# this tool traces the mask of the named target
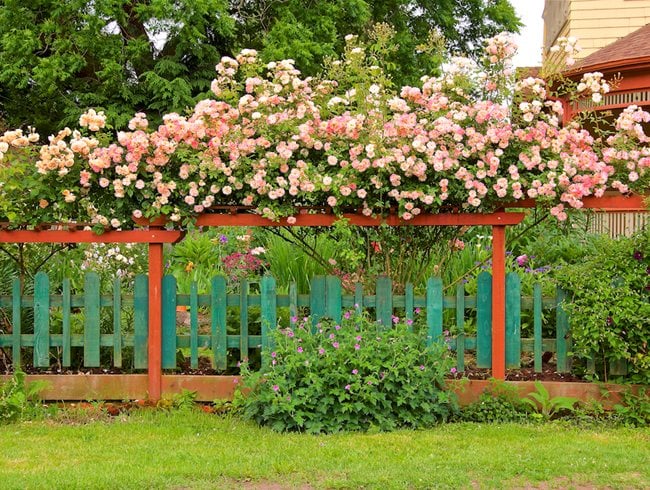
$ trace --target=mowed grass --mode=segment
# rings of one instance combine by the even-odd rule
[[[0,485],[3,489],[22,488],[183,488],[444,488],[650,488],[650,429],[579,429],[563,425],[504,425],[447,424],[428,430],[373,434],[345,434],[329,436],[312,436],[300,434],[278,434],[242,421],[198,412],[177,412],[143,411],[104,422],[71,425],[43,421],[0,426]]]

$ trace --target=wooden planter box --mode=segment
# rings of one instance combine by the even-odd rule
[[[81,375],[29,375],[25,377],[28,383],[39,380],[46,381],[48,385],[41,395],[43,400],[52,401],[127,400],[147,399],[147,374],[111,375]],[[197,393],[197,401],[210,402],[216,399],[231,399],[239,382],[239,376],[162,375],[162,396],[167,397],[189,390]],[[608,409],[621,400],[621,393],[631,389],[636,392],[640,386],[628,386],[624,385],[566,382],[543,382],[551,397],[560,396],[571,396],[583,401],[595,400],[601,402]],[[484,390],[489,387],[491,381],[481,380],[449,380],[448,385],[457,395],[462,406],[477,400]],[[506,381],[506,385],[518,387],[521,397],[535,391],[535,382],[515,381]],[[0,383],[9,380],[10,376],[0,376]]]

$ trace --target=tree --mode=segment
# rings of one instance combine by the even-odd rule
[[[214,66],[231,45],[234,38],[234,21],[228,12],[228,3],[224,0],[92,0],[34,0],[29,2],[6,0],[0,10],[0,109],[7,124],[14,127],[30,124],[47,134],[75,121],[88,106],[103,109],[114,126],[123,128],[135,111],[143,110],[154,114],[182,110],[193,105],[195,96],[208,90],[214,75]]]
[[[154,123],[164,112],[182,112],[208,91],[215,65],[222,55],[232,55],[241,48],[257,48],[266,60],[294,58],[298,69],[309,75],[319,75],[325,59],[338,56],[343,51],[345,34],[366,34],[374,23],[385,22],[394,26],[397,49],[387,58],[387,68],[397,86],[415,82],[421,75],[433,73],[442,60],[434,48],[436,33],[444,37],[452,50],[473,53],[480,47],[481,40],[503,30],[516,30],[520,24],[508,0],[383,0],[42,0],[5,0],[0,8],[0,116],[9,127],[32,125],[45,135],[73,123],[87,107],[105,111],[110,125],[123,129],[134,112],[144,111]]]
[[[365,33],[374,23],[389,23],[396,31],[395,42],[399,47],[389,60],[389,70],[397,86],[415,83],[422,75],[435,73],[441,61],[435,45],[436,37],[443,37],[449,51],[470,55],[479,53],[483,40],[503,31],[517,32],[521,25],[509,0],[383,0],[379,1],[361,0],[249,0],[240,2],[236,17],[239,23],[240,41],[260,49],[265,59],[293,58],[304,74],[317,75],[324,59],[342,52],[344,35]]]

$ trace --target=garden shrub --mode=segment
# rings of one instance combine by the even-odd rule
[[[641,387],[636,395],[630,390],[622,392],[622,403],[614,405],[615,419],[621,424],[630,427],[646,427],[650,425],[650,392],[647,388]]]
[[[602,236],[595,244],[595,251],[585,257],[580,263],[564,266],[557,274],[560,285],[571,293],[571,297],[563,307],[570,313],[574,356],[596,360],[597,374],[607,380],[609,366],[611,362],[627,361],[629,381],[643,383],[650,383],[650,353],[648,343],[650,336],[650,229],[629,238],[610,239]]]
[[[464,407],[460,414],[460,420],[469,422],[486,423],[525,422],[529,420],[529,408],[525,402],[521,399],[517,388],[513,386],[509,386],[502,382],[492,379],[489,385],[480,396],[478,400]]]
[[[262,371],[254,373],[243,366],[242,372],[245,386],[251,390],[241,400],[244,416],[278,431],[303,431],[311,433],[330,433],[342,431],[387,430],[424,427],[449,419],[458,410],[454,395],[444,390],[444,377],[452,368],[446,345],[440,342],[427,347],[423,337],[410,331],[408,326],[399,322],[388,330],[358,313],[346,312],[341,324],[326,319],[313,326],[309,318],[304,318],[293,327],[274,331],[274,346],[264,363]]]
[[[42,406],[38,399],[38,395],[45,387],[45,383],[41,381],[33,382],[28,385],[25,382],[25,373],[19,369],[16,369],[12,377],[7,381],[0,385],[0,424],[20,421],[26,418],[31,418],[41,412]]]

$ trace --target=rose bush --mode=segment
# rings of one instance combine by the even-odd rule
[[[608,189],[646,191],[650,180],[650,148],[642,124],[650,121],[650,114],[633,105],[620,115],[611,135],[597,138],[574,122],[561,127],[562,106],[544,80],[534,77],[516,81],[511,61],[516,47],[504,33],[487,42],[483,59],[452,58],[441,77],[424,77],[421,86],[393,90],[376,57],[349,35],[344,57],[329,64],[326,79],[302,78],[291,60],[262,63],[254,50],[244,50],[235,58],[224,57],[216,67],[217,77],[212,83],[213,99],[200,100],[189,115],[167,114],[159,128],[149,128],[146,115],[139,113],[130,122],[129,131],[93,136],[85,132],[104,129],[106,122],[101,112],[90,111],[80,119],[81,130],[64,129],[38,149],[33,144],[38,136],[13,130],[0,138],[0,218],[19,225],[50,221],[82,221],[116,228],[132,226],[131,215],[153,217],[163,214],[175,222],[183,222],[216,205],[244,205],[271,219],[294,214],[296,206],[329,206],[337,213],[354,208],[366,215],[385,214],[394,208],[405,221],[421,213],[442,211],[490,212],[504,202],[534,197],[562,221],[568,208],[581,208],[584,196],[600,196]],[[599,74],[587,74],[573,89],[573,97],[590,97],[597,100],[610,89]],[[567,59],[572,59],[575,44],[565,40],[562,46]]]

